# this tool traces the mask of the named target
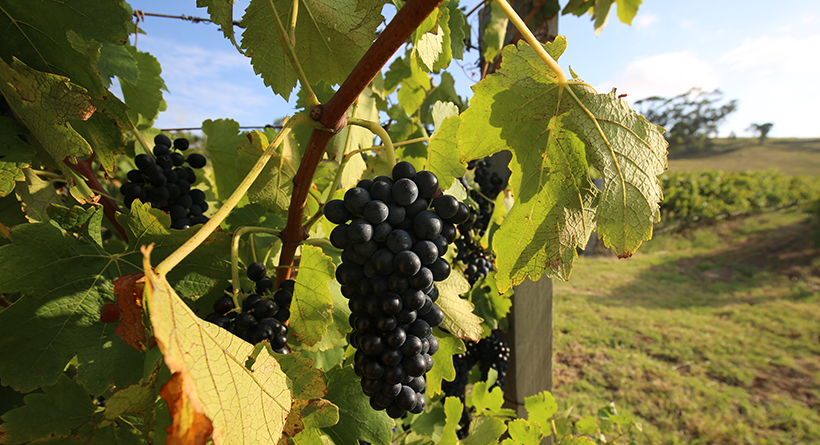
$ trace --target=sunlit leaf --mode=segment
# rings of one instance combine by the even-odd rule
[[[332,322],[333,296],[328,287],[329,282],[334,280],[335,272],[335,267],[330,257],[324,254],[319,247],[304,245],[302,249],[302,254],[291,307],[290,333],[300,341],[310,346],[321,340],[327,331],[327,326]]]
[[[444,311],[445,319],[441,326],[458,338],[475,341],[479,340],[482,334],[481,319],[473,313],[474,305],[459,296],[470,291],[470,285],[461,274],[451,273],[447,279],[436,284],[439,291],[440,296],[436,303]]]
[[[453,362],[453,356],[467,351],[462,340],[436,329],[435,335],[439,343],[439,351],[435,354],[433,367],[426,375],[427,393],[431,395],[442,393],[441,386],[442,379],[452,382],[456,376],[456,372]]]

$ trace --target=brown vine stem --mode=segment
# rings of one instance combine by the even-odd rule
[[[116,219],[116,214],[119,209],[117,203],[112,199],[108,195],[97,178],[91,166],[95,155],[93,153],[88,159],[80,160],[75,164],[69,162],[68,158],[64,159],[65,163],[74,170],[81,174],[85,179],[86,184],[92,189],[101,195],[99,201],[103,206],[103,210],[104,214],[124,239],[127,243],[129,239],[125,230]]]
[[[405,43],[412,33],[439,5],[444,0],[409,0],[399,11],[362,58],[335,94],[326,104],[320,105],[312,111],[311,116],[326,127],[338,132],[346,125],[345,114],[361,93],[380,71],[394,53]],[[288,212],[288,220],[282,235],[283,244],[280,259],[280,266],[292,266],[298,245],[307,237],[302,227],[302,223],[308,190],[313,181],[316,169],[323,156],[327,144],[334,134],[330,132],[313,130],[305,154],[293,180],[294,187]],[[277,274],[277,285],[291,276],[291,268],[280,268]]]

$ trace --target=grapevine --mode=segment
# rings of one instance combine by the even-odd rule
[[[543,414],[515,420],[502,403],[511,346],[499,340],[511,289],[528,278],[569,275],[579,242],[585,242],[596,223],[605,244],[627,257],[651,234],[660,196],[657,178],[666,162],[661,132],[610,94],[601,94],[557,65],[567,41],[539,43],[506,0],[482,6],[499,30],[510,20],[524,39],[505,46],[504,38],[481,43],[498,69],[476,85],[469,104],[455,94],[446,71],[453,60],[462,58],[470,39],[465,12],[455,0],[410,0],[397,6],[395,16],[381,29],[383,2],[304,0],[251,0],[235,34],[232,5],[208,0],[197,2],[275,93],[288,100],[299,84],[299,111],[275,128],[241,133],[239,123],[228,119],[203,121],[204,147],[193,154],[188,137],[171,138],[150,128],[164,106],[161,61],[128,42],[134,28],[130,6],[113,0],[67,5],[51,1],[34,7],[1,0],[8,43],[0,48],[0,201],[0,355],[19,358],[0,362],[0,398],[11,400],[0,421],[0,443],[78,440],[105,443],[202,443],[455,443],[462,437],[496,443],[505,432],[520,443],[524,429],[537,441],[554,433],[573,441],[573,431],[556,430],[550,393],[534,394],[526,406]],[[512,154],[509,180],[488,172],[490,156],[505,149]],[[606,187],[600,193],[588,180],[591,165],[603,175]],[[622,220],[627,206],[636,220]],[[476,382],[467,375],[477,366]]]

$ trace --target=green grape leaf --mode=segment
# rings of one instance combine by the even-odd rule
[[[437,443],[441,439],[446,421],[444,406],[442,403],[436,403],[434,404],[428,404],[428,409],[424,414],[410,417],[410,423],[411,431],[423,436],[420,440],[424,437],[432,438],[433,443]]]
[[[524,419],[515,419],[507,425],[508,427],[510,438],[504,439],[501,443],[501,445],[526,445],[539,443],[544,436],[539,425],[537,424],[533,424]]]
[[[386,92],[391,93],[399,86],[398,98],[399,100],[399,107],[404,109],[407,114],[412,116],[419,109],[431,87],[431,83],[429,74],[421,70],[418,65],[413,59],[412,53],[394,60],[385,76],[385,81],[384,85]]]
[[[145,439],[150,440],[155,428],[155,409],[158,390],[157,381],[161,370],[160,361],[157,361],[152,372],[140,383],[127,386],[119,390],[106,399],[104,415],[106,420],[114,422],[128,412],[138,416],[142,425],[142,432]]]
[[[448,25],[450,32],[450,40],[451,44],[452,58],[459,59],[463,59],[463,55],[466,44],[465,40],[469,34],[469,29],[464,11],[460,9],[458,0],[449,0],[447,6],[449,9],[449,21]]]
[[[432,71],[440,56],[443,56],[443,48],[444,32],[440,26],[432,31],[423,33],[414,45],[414,56],[417,56],[417,59],[427,71]]]
[[[70,125],[70,120],[86,120],[95,112],[96,108],[84,89],[57,75],[37,71],[28,67],[18,60],[13,60],[11,67],[0,59],[0,90],[18,119],[25,123],[30,133],[48,152],[53,159],[62,165],[64,158],[74,162],[75,157],[92,154],[91,146]]]
[[[160,112],[166,110],[166,104],[162,95],[162,91],[168,91],[161,77],[161,68],[157,59],[148,53],[140,51],[132,46],[125,46],[128,52],[137,61],[139,72],[138,82],[131,82],[121,78],[120,84],[125,102],[130,109],[127,113],[135,127],[138,123],[142,127],[150,127]]]
[[[503,292],[527,278],[536,280],[545,272],[567,279],[577,254],[575,248],[585,245],[597,216],[599,232],[607,246],[611,246],[621,256],[628,256],[645,240],[651,237],[653,222],[659,217],[658,204],[661,197],[657,177],[665,167],[665,143],[658,128],[633,111],[613,94],[598,95],[579,79],[570,80],[566,86],[558,85],[555,75],[528,45],[521,43],[506,47],[501,69],[477,85],[471,107],[461,115],[462,122],[457,135],[462,160],[477,159],[505,149],[512,151],[510,188],[517,201],[494,238],[494,249],[498,254],[498,290]],[[587,174],[589,162],[604,172],[604,190],[599,197]],[[543,48],[556,60],[566,48],[566,41],[560,37]]]
[[[221,0],[197,0],[196,6],[201,8],[206,7],[212,22],[219,26],[224,36],[237,46],[234,30],[233,19],[233,1]]]
[[[469,301],[475,305],[474,313],[479,317],[483,319],[484,332],[482,336],[489,335],[492,330],[499,328],[501,320],[505,319],[510,310],[512,303],[512,292],[508,292],[502,295],[498,293],[495,278],[496,271],[490,271],[485,277],[477,282],[471,290],[468,296]]]
[[[124,152],[125,138],[122,131],[119,127],[116,122],[99,112],[91,116],[88,120],[82,121],[73,121],[72,126],[91,146],[95,154],[95,159],[100,163],[102,168],[108,172],[112,172],[116,170],[116,156]]]
[[[121,45],[127,42],[129,25],[131,20],[130,13],[119,0],[84,0],[68,2],[50,0],[37,2],[3,2],[3,13],[0,17],[0,29],[7,30],[4,35],[6,44],[0,46],[0,58],[9,63],[14,56],[33,69],[52,73],[69,78],[71,82],[87,89],[97,105],[101,107],[102,98],[107,93],[95,65],[97,58],[77,49],[66,36],[75,31],[84,40],[92,39],[97,42]]]
[[[49,219],[53,221],[70,233],[80,234],[86,239],[92,240],[99,246],[103,245],[101,230],[104,214],[99,209],[94,207],[88,208],[77,206],[69,208],[59,205],[52,205],[46,209]]]
[[[439,444],[445,445],[454,445],[459,443],[459,441],[456,433],[459,428],[459,424],[462,417],[463,406],[460,400],[456,397],[446,397],[444,405],[445,423]]]
[[[466,104],[463,99],[459,96],[455,89],[454,83],[454,79],[450,73],[442,71],[439,85],[432,87],[422,103],[419,116],[422,122],[426,124],[434,123],[432,115],[433,105],[437,102],[450,102],[456,105],[459,111],[466,108]],[[435,125],[436,131],[440,130],[438,125]]]
[[[0,117],[0,153],[2,153],[2,158],[0,158],[0,198],[7,196],[14,190],[16,181],[25,181],[24,169],[30,166],[34,154],[32,148],[16,135],[29,133],[21,123],[20,123],[11,118],[5,117]]]
[[[435,354],[433,368],[426,374],[427,392],[429,395],[442,394],[441,385],[442,380],[453,381],[456,376],[456,372],[453,362],[453,356],[462,353],[466,351],[463,341],[455,337],[440,330],[436,330],[435,335],[439,342],[439,351]]]
[[[642,0],[617,0],[617,14],[620,21],[625,24],[630,25],[632,24],[632,21],[636,15]]]
[[[547,391],[543,391],[539,393],[525,398],[525,406],[527,410],[527,416],[529,421],[539,425],[543,431],[547,432],[551,430],[550,421],[557,411],[558,406],[552,394]]]
[[[202,122],[202,130],[206,137],[205,147],[212,161],[213,172],[216,183],[216,196],[219,201],[223,201],[231,195],[245,176],[237,165],[238,149],[249,141],[245,133],[240,134],[239,123],[229,119],[207,120]],[[247,198],[243,197],[238,206],[248,204]],[[246,173],[250,170],[252,165],[248,165]]]
[[[11,229],[11,243],[0,247],[0,293],[25,292],[25,296],[0,313],[0,355],[17,359],[0,361],[0,377],[4,384],[26,393],[42,385],[54,384],[69,361],[76,355],[78,360],[78,380],[91,394],[102,394],[113,381],[118,387],[137,382],[142,374],[142,354],[125,344],[114,332],[115,325],[100,322],[100,312],[105,301],[115,302],[112,282],[117,275],[117,265],[106,251],[94,241],[68,232],[51,223],[21,224]]]
[[[428,157],[426,163],[426,168],[431,171],[438,177],[440,187],[445,190],[450,187],[455,179],[463,176],[466,172],[466,165],[461,161],[458,150],[458,145],[456,137],[461,121],[460,116],[451,116],[443,121],[441,128],[437,130],[429,142],[428,151]]]
[[[483,56],[486,61],[492,61],[502,52],[502,48],[505,42],[507,26],[509,21],[500,6],[493,1],[490,5],[491,11],[490,18],[483,26],[483,35],[484,49]]]
[[[250,187],[247,196],[250,202],[261,204],[274,213],[280,215],[286,215],[289,206],[293,188],[293,178],[296,172],[296,167],[289,162],[287,158],[279,154],[273,154],[265,168]],[[254,131],[249,134],[250,143],[242,146],[239,151],[239,157],[235,160],[237,168],[237,177],[243,178],[268,147],[269,143],[267,138],[262,132]]]
[[[447,118],[459,114],[459,108],[451,102],[437,101],[433,104],[431,114],[435,130],[434,129],[433,137],[440,130],[443,122]]]
[[[106,44],[101,45],[99,58],[95,66],[99,72],[103,82],[106,88],[110,88],[112,84],[111,79],[116,76],[125,81],[131,84],[137,84],[140,76],[140,69],[137,61],[129,50],[125,45]]]
[[[294,443],[297,445],[332,445],[328,437],[322,434],[320,429],[316,428],[306,428],[292,438]]]
[[[306,0],[299,3],[295,35],[294,52],[299,55],[309,55],[299,61],[311,85],[323,81],[331,85],[342,83],[373,42],[376,30],[383,18],[377,9],[356,10],[357,0]],[[246,28],[242,35],[241,45],[249,57],[256,73],[261,74],[266,86],[271,86],[274,92],[289,101],[290,95],[298,80],[297,74],[281,45],[271,9],[267,0],[252,0],[243,17],[242,24]],[[280,20],[286,27],[289,22],[294,2],[287,0],[273,0]]]
[[[255,348],[227,331],[197,317],[177,295],[165,279],[154,274],[150,262],[150,248],[146,249],[143,267],[147,278],[144,291],[150,312],[150,318],[157,343],[171,372],[180,376],[182,392],[194,412],[206,416],[213,425],[213,435],[219,443],[275,444],[281,435],[291,404],[291,396],[286,377],[276,359],[263,348],[250,369],[245,367],[245,361]]]
[[[291,305],[290,331],[296,339],[309,346],[314,345],[326,334],[328,324],[332,323],[333,297],[328,287],[329,283],[334,280],[335,272],[335,267],[330,257],[324,254],[321,248],[309,245],[303,245],[301,259],[299,265],[299,272],[295,287],[293,301]]]
[[[384,411],[375,411],[370,407],[369,398],[362,393],[360,385],[360,379],[355,373],[352,366],[346,367],[333,367],[326,375],[328,390],[327,399],[339,408],[339,421],[336,425],[321,429],[338,445],[356,444],[358,440],[369,442],[378,445],[389,445],[392,435],[391,430],[395,424]]]
[[[25,182],[21,182],[16,189],[17,198],[23,203],[23,209],[26,214],[27,219],[31,222],[44,222],[48,220],[47,208],[53,204],[62,205],[62,200],[57,194],[51,182],[39,178],[32,169],[28,168],[23,170],[24,178]]]
[[[470,285],[460,273],[451,273],[447,279],[436,284],[439,290],[440,296],[436,303],[444,312],[445,318],[441,326],[458,338],[475,341],[479,340],[482,334],[481,319],[473,313],[474,305],[468,301],[463,299],[459,296],[470,291]]]
[[[51,436],[56,437],[68,437],[72,430],[92,420],[97,407],[82,387],[74,382],[64,374],[60,374],[54,386],[43,386],[43,393],[28,394],[25,398],[25,406],[5,413],[2,417],[4,423],[0,425],[0,441],[5,444],[19,444]]]
[[[611,6],[615,0],[596,0],[593,9],[593,15],[594,25],[596,36],[599,35],[608,22],[608,18]]]
[[[313,367],[313,363],[312,359],[301,357],[299,352],[276,356],[277,360],[285,373],[292,383],[291,388],[294,399],[314,399],[324,397],[327,392],[327,387],[325,382],[321,376],[321,372]]]
[[[492,443],[497,443],[498,438],[507,430],[507,426],[503,420],[496,417],[491,417],[481,416],[473,420],[470,425],[469,434],[461,443],[464,445],[480,445]]]
[[[353,330],[349,323],[349,319],[351,312],[347,304],[347,300],[341,293],[341,289],[339,284],[335,279],[329,283],[329,288],[333,297],[333,322],[327,326],[327,332],[320,341],[311,347],[306,347],[307,350],[314,352],[328,351],[333,349],[345,342],[347,333]]]
[[[476,411],[476,415],[485,415],[484,411],[493,416],[511,418],[515,417],[515,411],[507,408],[502,408],[504,401],[503,392],[499,386],[494,387],[490,390],[491,386],[494,381],[494,377],[491,381],[481,381],[474,384],[472,392],[466,397],[465,405],[474,407]]]
[[[581,434],[586,435],[593,435],[599,432],[598,421],[594,416],[586,416],[576,422],[574,427],[575,431]]]

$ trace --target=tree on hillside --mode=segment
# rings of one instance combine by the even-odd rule
[[[717,134],[719,125],[724,122],[727,116],[737,110],[737,100],[732,100],[726,103],[720,104],[723,100],[723,93],[718,89],[708,92],[696,87],[683,94],[670,98],[654,96],[637,101],[635,105],[639,112],[652,122],[666,128],[665,137],[670,145],[670,151],[685,151],[689,152],[700,151],[709,146],[709,139]]]
[[[760,145],[764,142],[769,132],[774,124],[772,123],[767,123],[761,124],[751,123],[747,130],[757,135]]]

